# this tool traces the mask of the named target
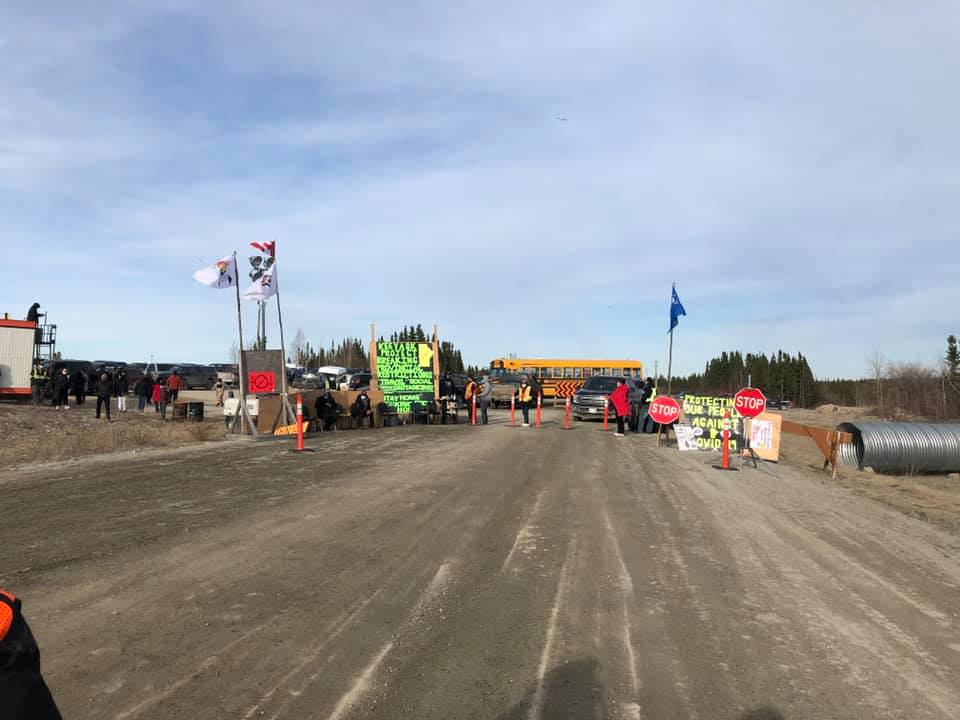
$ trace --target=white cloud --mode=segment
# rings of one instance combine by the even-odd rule
[[[382,327],[437,320],[476,363],[500,352],[627,355],[649,361],[664,355],[668,283],[679,281],[688,308],[679,370],[689,371],[723,348],[803,350],[826,376],[861,372],[863,354],[876,344],[891,356],[926,357],[955,322],[957,146],[955,135],[960,106],[945,83],[960,63],[950,28],[959,11],[950,5],[807,4],[794,6],[604,3],[528,3],[492,10],[488,4],[348,4],[187,3],[177,0],[102,14],[72,6],[14,14],[0,50],[0,190],[11,199],[0,226],[20,252],[40,248],[47,273],[27,271],[12,281],[12,301],[25,307],[37,297],[57,314],[76,353],[218,359],[230,344],[231,321],[188,278],[197,265],[255,239],[277,238],[281,245],[287,323],[316,339],[362,333],[371,319]],[[158,347],[147,316],[180,317],[184,330]],[[118,337],[90,320],[106,313],[125,329]]]

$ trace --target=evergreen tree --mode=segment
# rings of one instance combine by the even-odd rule
[[[960,349],[958,349],[958,342],[956,336],[951,334],[947,338],[947,348],[945,356],[947,378],[955,383],[960,383]]]

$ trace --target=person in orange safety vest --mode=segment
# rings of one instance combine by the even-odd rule
[[[61,715],[41,674],[39,649],[21,610],[21,602],[11,593],[0,589],[0,716],[5,720],[63,720]]]

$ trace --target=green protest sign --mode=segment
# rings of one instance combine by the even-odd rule
[[[734,408],[734,398],[691,395],[686,395],[683,399],[683,411],[686,423],[692,427],[698,450],[720,451],[722,447],[724,416],[726,412],[730,411],[730,428],[729,445],[731,453],[739,452],[745,445],[744,426],[743,419]]]
[[[412,403],[426,404],[434,398],[433,349],[430,343],[405,342],[377,342],[377,376],[379,388],[384,394],[384,402],[398,412],[404,414],[412,412]]]

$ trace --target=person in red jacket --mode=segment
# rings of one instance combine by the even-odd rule
[[[162,419],[165,419],[168,397],[168,391],[166,386],[163,382],[158,380],[153,386],[152,395],[152,402],[153,400],[157,412],[161,414]]]
[[[183,381],[177,370],[173,370],[166,380],[166,385],[169,396],[169,402],[173,403],[177,400],[179,393],[183,386]]]
[[[623,378],[618,378],[616,388],[609,397],[609,401],[616,413],[617,431],[614,436],[620,437],[624,436],[624,419],[629,416],[630,411],[629,390],[628,386]]]
[[[10,593],[0,589],[0,716],[6,720],[61,720],[61,716],[50,692],[41,674],[39,649],[28,625],[21,612],[21,602]]]

